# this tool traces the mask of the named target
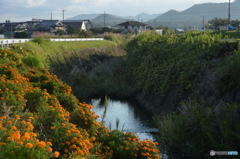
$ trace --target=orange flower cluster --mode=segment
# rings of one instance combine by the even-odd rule
[[[41,68],[31,68],[23,63],[21,60],[22,57],[28,56],[28,54],[24,49],[15,47],[17,53],[7,50],[0,50],[0,57],[6,59],[6,63],[0,64],[0,104],[1,112],[5,113],[5,116],[0,116],[0,152],[10,158],[15,158],[24,153],[33,154],[40,154],[42,158],[60,157],[85,158],[93,152],[99,157],[104,158],[109,158],[119,152],[109,145],[102,146],[114,138],[114,133],[112,133],[98,122],[96,120],[99,116],[91,111],[92,106],[85,103],[80,103],[75,96],[71,94],[72,88],[59,80],[56,75],[51,74],[47,69]],[[158,151],[155,146],[157,144],[150,141],[142,141],[141,143],[135,135],[126,133],[121,141],[122,145],[126,147],[122,148],[134,157],[141,156],[152,158],[159,158]],[[30,156],[28,158],[35,158]]]
[[[3,153],[5,149],[13,149],[12,155],[13,155],[17,156],[20,152],[21,151],[27,151],[31,149],[34,149],[31,151],[42,151],[43,154],[49,157],[54,156],[48,153],[53,151],[51,150],[52,143],[50,142],[39,141],[37,133],[33,132],[34,126],[29,122],[27,122],[23,120],[21,120],[22,117],[18,115],[15,115],[15,117],[9,118],[5,116],[1,116],[0,119],[0,149],[1,153]],[[4,153],[9,153],[11,151],[7,150],[10,151]],[[14,148],[14,145],[18,145],[16,146]],[[34,117],[30,117],[28,118],[32,118]]]

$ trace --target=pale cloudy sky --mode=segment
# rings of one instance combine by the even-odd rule
[[[216,3],[229,2],[229,0],[166,0],[162,1],[156,0],[0,0],[0,22],[5,22],[5,20],[16,21],[23,21],[30,20],[33,18],[50,19],[52,14],[53,19],[63,19],[63,9],[64,11],[64,19],[71,17],[81,14],[95,14],[104,13],[104,11],[109,14],[117,15],[122,16],[135,16],[140,13],[144,12],[150,14],[163,13],[168,11],[172,9],[179,11],[187,9],[195,4],[208,3]],[[232,3],[235,0],[231,0]]]

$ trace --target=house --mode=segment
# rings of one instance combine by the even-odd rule
[[[161,35],[163,35],[163,29],[156,29],[155,32]]]
[[[176,34],[183,34],[185,32],[184,29],[182,29],[176,28],[175,30]]]
[[[72,26],[75,30],[79,31],[80,30],[85,30],[85,31],[90,29],[90,28],[94,27],[91,21],[89,20],[64,20],[64,22],[62,22],[67,29],[67,26]]]
[[[129,32],[137,34],[138,33],[146,30],[146,28],[147,24],[136,21],[128,21],[117,25],[118,29],[120,29],[124,30],[123,33],[129,33]]]
[[[0,32],[2,35],[3,33],[5,37],[13,37],[14,33],[16,29],[15,28],[17,27],[17,23],[15,22],[11,22],[8,20],[6,20],[6,23],[0,23],[1,27],[0,25]]]
[[[33,19],[31,23],[30,22],[31,29],[32,27],[33,32],[50,33],[53,33],[57,31],[57,30],[61,30],[65,31],[65,29],[63,23],[59,20],[45,20],[37,19]]]
[[[224,26],[219,26],[219,30],[222,31],[236,30],[238,30],[236,28],[230,25],[222,25]]]

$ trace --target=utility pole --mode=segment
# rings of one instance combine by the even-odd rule
[[[13,38],[13,35],[12,30],[13,32],[12,27],[12,21],[11,23],[11,38]],[[10,23],[10,20],[9,21]]]
[[[229,4],[228,13],[228,19],[230,25],[231,16],[230,18],[230,0],[229,0]]]
[[[156,30],[156,17],[154,21],[155,23],[154,22],[155,27],[154,30]]]
[[[138,18],[138,23],[139,21],[139,16]]]
[[[104,12],[104,28],[105,26],[105,10]]]
[[[203,16],[203,30],[205,28],[204,24],[205,20],[205,16]]]
[[[52,12],[51,14],[51,21],[52,19]]]
[[[61,10],[63,11],[63,24],[64,22],[64,14],[65,10]]]

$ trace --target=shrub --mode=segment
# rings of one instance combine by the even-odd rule
[[[210,150],[220,151],[231,150],[235,151],[239,151],[240,135],[240,125],[235,123],[240,120],[240,116],[237,111],[238,106],[233,104],[229,104],[221,108],[217,107],[213,108],[204,104],[205,103],[199,104],[194,101],[190,101],[182,103],[181,114],[174,114],[163,116],[158,116],[156,119],[156,123],[159,130],[159,142],[162,143],[161,146],[166,152],[172,156],[176,156],[179,158],[208,158]]]

